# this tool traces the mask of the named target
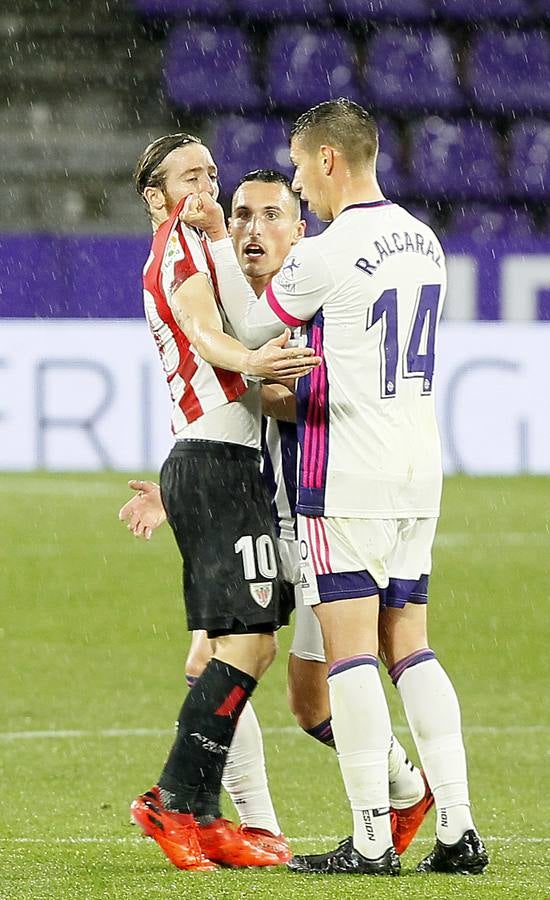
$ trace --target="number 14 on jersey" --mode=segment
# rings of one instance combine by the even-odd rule
[[[402,353],[399,346],[398,311],[398,292],[396,288],[386,289],[368,311],[366,329],[370,329],[380,322],[382,331],[380,346],[380,382],[382,399],[396,397],[396,379],[400,355],[402,357],[402,378],[422,378],[421,394],[431,395],[435,358],[435,339],[441,290],[441,284],[425,284],[420,287],[405,346]]]

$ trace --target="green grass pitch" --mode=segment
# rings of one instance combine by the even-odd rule
[[[454,680],[461,699],[475,818],[491,855],[491,866],[480,879],[414,875],[414,865],[432,847],[433,813],[403,859],[403,878],[387,879],[296,877],[282,869],[189,874],[174,870],[152,842],[140,839],[129,823],[129,801],[155,780],[171,741],[171,727],[181,703],[187,637],[180,601],[180,563],[167,526],[148,545],[133,539],[115,516],[127,496],[125,475],[0,474],[0,529],[1,589],[0,648],[1,722],[0,897],[12,900],[59,900],[180,897],[214,900],[281,898],[524,898],[549,896],[548,680],[548,601],[550,593],[550,480],[542,478],[447,479],[431,589],[431,643]],[[297,851],[326,850],[349,833],[350,819],[334,754],[295,729],[285,699],[285,666],[290,633],[281,633],[279,657],[254,700],[264,731],[272,790],[282,825]],[[416,759],[393,688],[387,686],[397,732]]]

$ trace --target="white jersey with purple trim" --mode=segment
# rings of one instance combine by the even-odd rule
[[[298,383],[298,422],[301,451],[298,511],[304,515],[373,518],[431,518],[439,515],[442,476],[440,444],[433,397],[437,330],[446,290],[446,272],[443,252],[433,230],[397,205],[385,200],[348,206],[321,235],[298,242],[264,294],[272,310],[289,326],[306,325],[307,341],[323,359],[322,365]]]

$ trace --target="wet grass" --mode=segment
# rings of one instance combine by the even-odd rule
[[[550,725],[546,687],[548,636],[550,479],[448,479],[431,591],[431,642],[455,681],[462,703],[475,816],[491,855],[491,866],[481,879],[415,876],[414,865],[432,847],[433,819],[429,820],[404,858],[402,879],[312,878],[292,876],[283,869],[191,875],[172,869],[152,843],[139,839],[128,821],[128,801],[156,778],[170,741],[170,728],[180,705],[187,638],[181,607],[179,561],[168,530],[157,534],[149,546],[133,540],[115,518],[127,493],[122,475],[33,475],[0,475],[2,604],[0,624],[0,682],[4,696],[0,716],[0,755],[3,789],[0,804],[0,899],[65,900],[183,896],[208,900],[282,898],[526,898],[547,896],[550,805],[546,787]],[[283,689],[289,634],[282,634],[279,658],[254,701],[263,725],[273,794],[283,828],[297,850],[326,849],[349,832],[349,816],[334,755],[293,728]],[[400,738],[413,750],[391,685],[388,693]],[[125,733],[142,728],[146,734]]]

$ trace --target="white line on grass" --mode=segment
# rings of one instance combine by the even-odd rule
[[[50,838],[14,837],[0,837],[0,843],[23,844],[43,844],[54,845],[77,844],[106,844],[110,845],[123,844],[136,844],[141,842],[142,836],[137,834],[132,836],[118,837],[70,837],[64,838],[54,837]],[[495,843],[521,845],[550,843],[550,837],[484,836],[484,840]],[[302,843],[332,842],[340,840],[342,836],[334,835],[317,835],[315,836],[292,836],[287,839],[293,842]],[[430,844],[434,841],[432,837],[416,838],[415,843],[425,843]]]
[[[45,730],[0,732],[0,741],[34,740],[96,738],[141,737],[153,737],[171,735],[175,732],[175,728],[141,728],[82,730]],[[541,733],[546,733],[550,731],[550,725],[538,724],[528,725],[492,726],[477,725],[463,726],[463,730],[466,734],[515,735]],[[266,727],[262,729],[263,733],[269,735],[295,735],[304,733],[299,726]],[[399,733],[407,733],[407,726],[396,726],[394,730]]]

